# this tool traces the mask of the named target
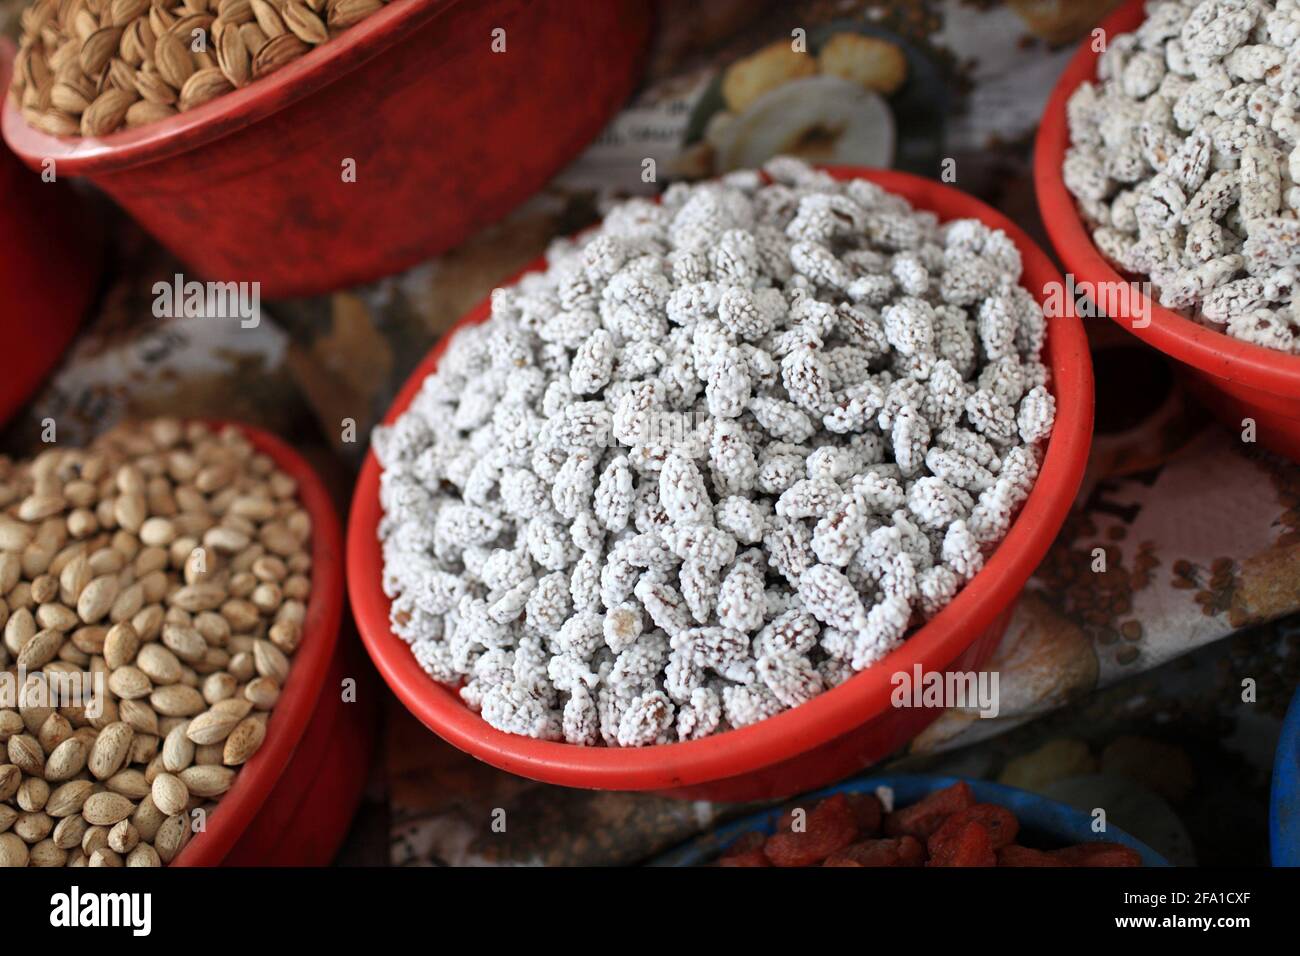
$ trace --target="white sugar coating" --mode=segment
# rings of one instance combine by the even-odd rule
[[[1110,37],[1098,63],[1098,81],[1082,83],[1069,100],[1067,114],[1071,143],[1063,163],[1063,178],[1092,229],[1095,245],[1115,266],[1132,275],[1149,277],[1163,305],[1224,333],[1267,348],[1300,355],[1300,298],[1294,294],[1300,251],[1300,8],[1298,0],[1149,0],[1145,20],[1134,32]]]
[[[945,223],[863,179],[841,183],[794,159],[770,162],[768,184],[753,171],[666,191],[660,203],[631,200],[611,207],[600,229],[550,249],[548,269],[494,293],[490,320],[457,334],[405,414],[372,436],[381,471],[383,586],[392,602],[391,624],[432,679],[458,686],[465,702],[499,730],[584,745],[639,746],[697,738],[753,723],[808,700],[874,664],[948,604],[1002,538],[1033,483],[1056,410],[1040,356],[1046,323],[1038,302],[1019,285],[1021,260],[1010,238],[971,219]]]

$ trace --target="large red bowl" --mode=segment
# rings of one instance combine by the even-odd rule
[[[0,376],[0,427],[32,396],[60,359],[89,310],[101,273],[103,242],[102,223],[94,210],[62,180],[56,165],[50,182],[28,169],[0,143],[0,341],[5,342],[5,355]],[[7,88],[14,54],[13,42],[0,36],[0,89]]]
[[[312,829],[316,818],[293,819],[292,811],[317,784],[301,768],[321,766],[319,756],[311,753],[310,741],[328,743],[332,723],[337,716],[338,685],[329,681],[330,674],[342,670],[346,658],[339,653],[343,603],[342,533],[339,517],[327,490],[310,465],[290,447],[268,433],[247,425],[236,425],[258,451],[265,454],[297,481],[301,501],[312,520],[312,585],[303,626],[303,640],[294,655],[290,672],[270,719],[266,740],[256,754],[244,765],[207,820],[204,832],[196,834],[171,864],[181,866],[214,866],[227,859],[246,864],[327,862],[305,853],[294,856],[275,849],[287,826]],[[349,821],[311,834],[316,841],[337,850]],[[340,803],[347,804],[348,819],[360,794],[360,790],[336,795]],[[358,704],[350,704],[360,729],[366,727]],[[267,833],[266,824],[276,819],[280,832]],[[347,743],[344,748],[351,754],[357,748]],[[356,769],[357,776],[364,777],[364,768]]]
[[[565,0],[392,0],[384,9],[264,79],[167,120],[99,138],[55,138],[30,127],[6,97],[2,132],[12,148],[33,168],[52,157],[64,175],[89,177],[178,256],[208,279],[259,282],[265,297],[314,294],[391,274],[452,247],[475,230],[497,220],[533,193],[592,140],[632,90],[639,76],[650,28],[649,0],[607,0],[583,5],[579,16]],[[505,30],[505,52],[492,52],[495,30]],[[355,160],[355,181],[343,181],[347,160]]]
[[[1186,382],[1213,414],[1233,430],[1241,431],[1245,418],[1254,419],[1259,443],[1293,460],[1300,461],[1300,358],[1239,340],[1199,324],[1150,300],[1136,284],[1132,289],[1141,299],[1151,324],[1138,328],[1132,310],[1110,317],[1155,348],[1177,360]],[[1090,39],[1083,42],[1053,90],[1040,125],[1035,152],[1035,183],[1041,215],[1053,244],[1066,269],[1079,283],[1106,284],[1111,288],[1128,281],[1099,253],[1062,178],[1062,162],[1070,144],[1066,113],[1067,100],[1082,83],[1095,78],[1097,56]],[[1144,19],[1142,0],[1132,0],[1103,21],[1102,28],[1110,37],[1134,30]]]
[[[333,861],[347,834],[368,781],[379,716],[380,685],[349,621],[341,634],[306,729],[285,768],[250,823],[221,862],[223,866],[324,866]],[[347,680],[355,681],[355,695],[344,696]]]
[[[376,530],[380,517],[379,466],[372,452],[366,456],[352,504],[347,540],[349,593],[362,638],[384,679],[412,712],[433,731],[457,747],[501,769],[546,782],[576,787],[657,791],[680,797],[731,801],[783,796],[813,789],[842,778],[894,752],[938,716],[939,710],[895,708],[890,705],[891,675],[920,665],[926,672],[977,669],[996,648],[1021,589],[1064,522],[1083,475],[1091,439],[1093,399],[1091,362],[1081,322],[1075,317],[1050,319],[1046,350],[1059,412],[1037,483],[1003,542],[954,601],[882,662],[807,703],[759,723],[700,740],[634,749],[587,747],[531,739],[498,731],[463,704],[455,690],[436,683],[422,671],[408,647],[389,627],[390,602],[381,589],[382,554]],[[975,218],[1010,235],[1024,257],[1024,285],[1041,300],[1062,281],[1047,256],[1005,217],[977,200],[948,187],[900,172],[843,168],[830,171],[841,179],[864,177],[906,197],[914,206],[935,211],[942,219]],[[438,361],[454,328],[412,373],[384,420],[390,423],[404,411]],[[456,328],[483,321],[490,312],[486,301],[460,320]]]

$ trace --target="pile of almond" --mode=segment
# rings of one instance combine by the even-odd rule
[[[83,451],[55,447],[20,465],[0,460],[0,747],[0,866],[154,866],[169,863],[206,824],[208,815],[261,743],[300,638],[310,586],[311,519],[298,501],[296,481],[252,447],[240,430],[159,419],[116,429]]]
[[[383,8],[383,0],[69,0],[38,0],[22,13],[20,51],[16,59],[11,94],[29,124],[52,135],[103,136],[122,128],[138,127],[200,105],[269,74]]]

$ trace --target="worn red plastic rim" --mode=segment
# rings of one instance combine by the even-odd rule
[[[288,445],[263,430],[242,424],[214,421],[209,423],[215,430],[233,424],[257,450],[273,459],[278,467],[297,480],[299,498],[312,520],[312,589],[307,603],[302,642],[293,657],[290,672],[270,719],[266,740],[254,756],[243,766],[206,821],[206,831],[196,834],[170,865],[175,866],[214,866],[220,864],[270,795],[292,757],[314,713],[338,640],[343,607],[342,527],[333,502],[322,481],[308,463]]]
[[[1098,251],[1062,178],[1062,164],[1070,141],[1065,109],[1069,98],[1081,84],[1095,78],[1097,56],[1090,39],[1082,43],[1054,88],[1042,119],[1035,146],[1034,177],[1040,212],[1054,247],[1066,267],[1080,282],[1113,284],[1129,281],[1112,267]],[[1196,323],[1144,296],[1151,320],[1145,328],[1133,328],[1128,316],[1112,316],[1119,324],[1160,351],[1213,376],[1280,395],[1300,397],[1300,358],[1249,343]],[[1101,28],[1109,38],[1135,29],[1144,20],[1143,0],[1131,0],[1104,20]]]
[[[598,789],[667,790],[738,776],[792,758],[869,721],[889,707],[891,673],[914,666],[943,666],[958,656],[1015,599],[1062,525],[1081,482],[1091,441],[1093,406],[1092,370],[1086,339],[1078,317],[1049,319],[1046,351],[1059,411],[1037,483],[1003,542],[954,601],[882,662],[803,705],[753,725],[699,740],[633,749],[579,746],[510,735],[494,729],[462,703],[455,691],[435,682],[423,672],[407,645],[388,626],[389,602],[381,589],[382,555],[377,535],[379,518],[379,467],[372,451],[367,453],[355,492],[349,517],[347,566],[350,598],[362,640],[390,688],[424,724],[453,745],[501,769],[550,783]],[[936,212],[943,219],[976,218],[1007,233],[1020,249],[1024,264],[1023,284],[1040,299],[1061,280],[1049,258],[1013,223],[980,201],[947,186],[900,172],[845,167],[828,170],[839,179],[866,178],[907,198],[914,206]],[[400,391],[383,421],[390,424],[410,403],[457,329],[488,317],[487,300],[463,317],[421,362]],[[523,271],[544,268],[540,260]]]
[[[29,126],[6,94],[4,102],[3,134],[10,147],[32,166],[53,157],[61,171],[72,175],[101,174],[175,155],[234,132],[287,107],[320,88],[344,78],[346,74],[405,37],[419,25],[454,8],[466,0],[391,0],[384,8],[274,73],[196,108],[133,130],[123,130],[104,137],[55,137]]]

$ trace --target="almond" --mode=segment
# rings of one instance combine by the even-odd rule
[[[125,796],[107,791],[91,794],[86,800],[82,809],[82,815],[92,826],[111,826],[129,817],[135,808],[135,804]]]
[[[171,650],[183,661],[190,663],[194,663],[202,660],[207,652],[207,643],[198,631],[189,626],[174,624],[164,624],[162,631],[162,643]]]
[[[0,833],[0,868],[24,867],[28,864],[29,856],[28,848],[24,841],[12,833]]]
[[[65,863],[68,856],[67,852],[57,847],[51,839],[44,839],[30,848],[28,865],[32,867],[62,867]]]
[[[137,769],[124,769],[111,777],[104,783],[108,790],[122,795],[137,802],[150,792],[150,785],[146,781],[144,773]]]
[[[108,680],[108,687],[119,699],[128,700],[147,697],[153,691],[153,685],[149,677],[140,668],[130,665],[126,665],[117,668],[110,673]]]
[[[90,826],[80,814],[80,806],[77,812],[61,819],[52,832],[52,838],[56,845],[62,849],[69,850],[80,846],[85,835]]]
[[[122,621],[110,628],[104,640],[103,653],[105,663],[111,671],[129,664],[133,661],[140,647],[140,639],[133,625],[128,621]]]
[[[38,671],[55,658],[64,640],[64,634],[55,629],[47,629],[39,632],[23,645],[16,658],[16,665],[30,673]]]
[[[282,685],[287,677],[290,663],[284,653],[269,640],[260,639],[255,642],[253,650],[256,669],[259,675],[275,681],[277,685]]]
[[[182,771],[178,776],[192,794],[207,798],[219,796],[227,791],[234,779],[235,771],[227,767],[217,765],[191,766]]]
[[[194,716],[206,709],[206,703],[199,692],[194,688],[179,684],[173,684],[155,689],[150,696],[150,702],[156,712],[168,716]]]
[[[158,829],[153,842],[156,851],[162,863],[168,864],[176,857],[189,840],[191,833],[190,825],[187,816],[181,812],[174,815],[167,817]]]
[[[106,135],[122,125],[128,109],[139,96],[134,90],[128,91],[113,87],[103,91],[89,107],[83,112],[80,127],[83,136],[94,137]]]
[[[239,766],[246,762],[260,747],[265,739],[266,731],[264,721],[255,716],[245,718],[233,729],[227,738],[223,750],[223,763],[229,766]]]
[[[178,36],[169,32],[159,34],[155,43],[154,58],[160,78],[175,90],[179,91],[195,70],[195,64],[188,47]]]
[[[283,7],[283,20],[288,29],[305,42],[314,45],[321,44],[329,40],[329,33],[325,25],[307,5],[299,0],[288,0]]]
[[[70,780],[57,788],[52,792],[46,804],[46,812],[52,817],[60,819],[80,813],[86,800],[94,790],[94,784],[88,780]]]
[[[195,744],[188,736],[188,722],[174,728],[166,735],[162,749],[163,765],[168,772],[177,773],[191,765],[194,759],[195,751]]]
[[[86,746],[79,737],[70,737],[55,747],[48,757],[44,769],[44,776],[47,781],[56,782],[71,780],[85,768],[87,760]]]
[[[0,800],[8,800],[13,798],[21,784],[22,778],[22,771],[16,764],[0,764]]]
[[[265,0],[249,0],[251,11],[263,33],[269,38],[273,38],[286,32],[286,26],[273,5]],[[200,484],[200,490],[204,491],[217,490],[214,488],[206,488]]]
[[[162,685],[175,683],[180,680],[183,668],[177,656],[162,644],[148,643],[141,647],[137,655],[135,665],[155,683]]]
[[[138,71],[135,75],[135,85],[143,100],[152,104],[171,107],[176,101],[178,96],[177,90],[173,87],[157,73]],[[133,104],[132,109],[138,108],[140,104]]]
[[[101,730],[91,750],[87,763],[90,772],[97,780],[105,780],[118,772],[127,761],[134,736],[134,732],[125,722],[117,721]]]
[[[151,789],[151,794],[154,804],[160,811],[168,816],[181,813],[185,809],[189,799],[189,791],[185,783],[177,776],[170,773],[163,773],[155,777]]]
[[[141,16],[147,14],[150,4],[150,0],[113,0],[109,7],[108,22],[116,26],[125,26]]]
[[[158,852],[149,843],[140,843],[127,856],[125,863],[126,867],[158,867],[162,865]]]
[[[126,124],[128,128],[134,128],[146,125],[176,114],[176,110],[172,107],[158,103],[142,100],[133,104],[128,110],[126,116]]]
[[[93,99],[93,89],[87,94],[86,90],[78,84],[60,82],[54,84],[51,91],[50,98],[51,105],[60,110],[70,113],[80,114],[88,108]]]
[[[253,58],[253,76],[258,79],[269,74],[300,57],[311,48],[293,33],[284,32],[274,36],[270,36],[266,43],[262,45]]]
[[[187,737],[197,745],[215,744],[225,740],[244,716],[227,711],[220,711],[215,707],[191,719],[187,731]],[[245,705],[252,706],[248,701],[242,701]]]
[[[164,420],[123,428],[85,452],[50,450],[30,462],[0,463],[0,665],[28,667],[22,707],[0,708],[0,835],[8,836],[0,854],[31,866],[165,865],[192,839],[191,811],[219,801],[267,737],[267,721],[300,640],[310,586],[310,521],[293,506],[298,486],[234,430],[217,433],[200,426]],[[122,49],[92,81],[81,70],[79,45],[68,42],[51,56],[46,94],[55,81],[111,94],[126,75],[129,96],[167,85],[154,61],[154,19],[179,38],[187,23],[212,23],[207,0],[183,0],[178,18],[153,5],[126,24]],[[118,11],[136,8],[124,0],[73,0],[67,17],[88,40]],[[248,16],[248,23],[225,22],[215,35],[242,38],[257,27],[247,1],[227,0],[234,17]],[[195,78],[213,66],[208,55],[186,55]],[[138,98],[132,104],[151,115],[172,106]],[[303,42],[288,31],[276,38],[280,47]],[[271,555],[266,542],[292,550]],[[194,558],[200,548],[209,562],[200,567]]]
[[[382,8],[382,0],[330,0],[327,4],[327,21],[330,28],[337,30],[354,25]]]
[[[8,757],[11,763],[28,775],[39,776],[43,773],[45,762],[45,756],[39,742],[29,734],[20,734],[10,737],[7,746]]]
[[[118,593],[118,582],[115,575],[105,575],[94,579],[83,588],[76,602],[77,612],[81,619],[88,624],[95,624],[108,613]]]
[[[119,714],[120,720],[132,728],[137,734],[154,735],[158,734],[158,717],[152,707],[143,698],[134,700],[124,700],[119,703]]]

